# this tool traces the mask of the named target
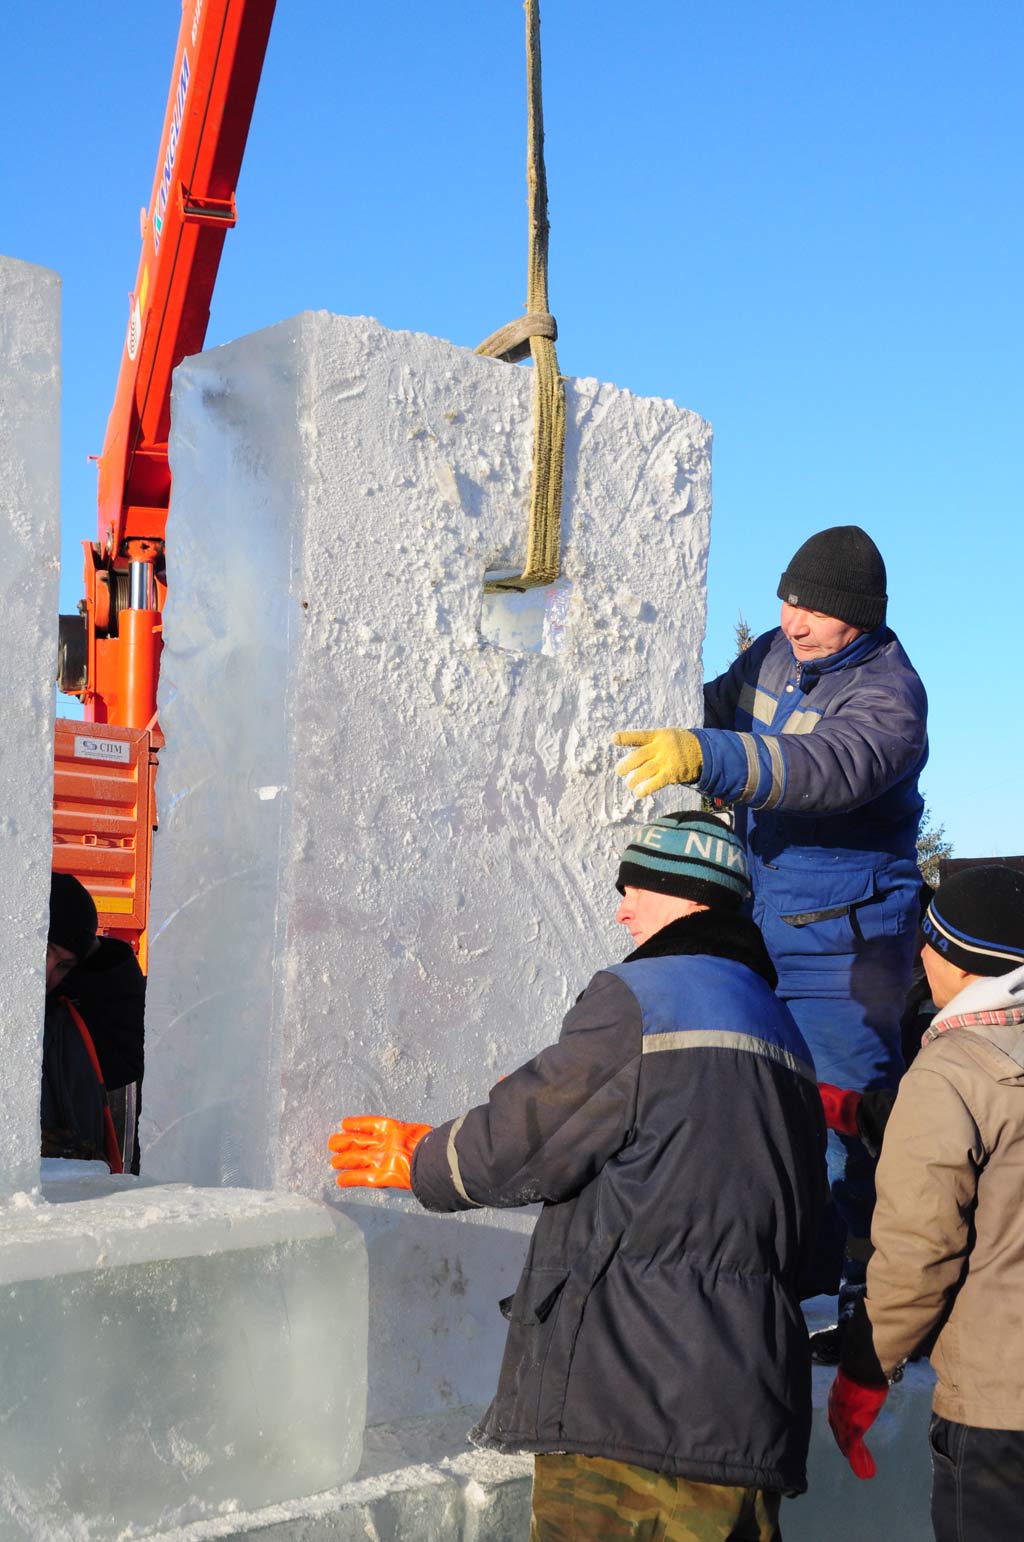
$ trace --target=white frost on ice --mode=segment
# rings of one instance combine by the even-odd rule
[[[60,279],[51,270],[0,257],[0,616],[0,680],[3,686],[3,731],[0,735],[0,850],[0,912],[4,939],[0,954],[0,1055],[5,1070],[0,1115],[0,1196],[34,1188],[38,1180],[40,1063],[44,1001],[44,969],[51,854],[53,762],[53,713],[58,595],[60,428]]]

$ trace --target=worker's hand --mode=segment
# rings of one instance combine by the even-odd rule
[[[857,1113],[861,1102],[862,1094],[855,1091],[843,1089],[828,1083],[819,1083],[818,1088],[828,1129],[849,1136],[858,1136],[860,1132],[857,1121]]]
[[[382,1116],[357,1116],[344,1118],[338,1131],[329,1138],[328,1147],[332,1153],[331,1164],[337,1171],[336,1183],[340,1187],[390,1187],[411,1189],[410,1166],[413,1152],[417,1144],[433,1127],[426,1124],[407,1123]]]
[[[874,1422],[884,1403],[888,1392],[888,1385],[865,1386],[853,1380],[839,1369],[830,1390],[828,1402],[828,1420],[837,1445],[858,1478],[867,1479],[874,1477],[876,1470],[875,1462],[862,1438]]]
[[[617,767],[617,774],[627,779],[627,784],[637,797],[646,797],[670,784],[686,784],[696,780],[702,770],[702,758],[699,740],[690,730],[667,728],[647,731],[622,731],[614,734],[613,741],[616,745],[635,747],[633,753],[624,758]]]

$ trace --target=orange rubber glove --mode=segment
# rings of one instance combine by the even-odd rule
[[[667,728],[655,730],[616,732],[612,742],[621,746],[635,746],[633,753],[622,760],[616,768],[618,776],[626,778],[627,784],[638,798],[646,797],[671,784],[688,784],[696,780],[702,771],[702,755],[699,741],[690,730]]]
[[[850,1136],[856,1136],[860,1133],[857,1121],[857,1112],[861,1102],[862,1094],[855,1091],[843,1089],[829,1083],[819,1083],[818,1088],[824,1110],[826,1126],[830,1130]]]
[[[410,1164],[416,1144],[434,1127],[426,1124],[407,1123],[382,1116],[355,1116],[343,1119],[339,1131],[328,1139],[328,1148],[332,1152],[331,1165],[337,1171],[336,1184],[340,1187],[392,1187],[411,1190]]]
[[[865,1386],[853,1380],[839,1369],[830,1390],[828,1402],[828,1419],[834,1437],[841,1452],[848,1460],[854,1474],[861,1479],[874,1478],[876,1471],[875,1462],[862,1437],[874,1422],[884,1403],[888,1393],[888,1385]]]

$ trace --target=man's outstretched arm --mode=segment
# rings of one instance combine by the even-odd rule
[[[634,1123],[641,1045],[640,1012],[633,995],[615,975],[599,973],[566,1017],[559,1041],[495,1084],[486,1102],[432,1130],[425,1126],[401,1126],[396,1138],[401,1144],[406,1130],[417,1132],[409,1148],[408,1181],[394,1185],[385,1176],[372,1186],[409,1186],[426,1209],[448,1211],[484,1206],[512,1207],[544,1200],[557,1201],[579,1191],[624,1144]],[[344,1151],[352,1150],[344,1130],[330,1139],[337,1169],[349,1160]],[[340,1186],[353,1186],[342,1166],[338,1180]],[[390,1163],[391,1152],[382,1148],[376,1162]],[[346,1119],[346,1127],[376,1122]]]

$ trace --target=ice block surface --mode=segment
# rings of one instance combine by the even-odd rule
[[[615,775],[614,728],[699,720],[710,502],[710,428],[695,414],[590,380],[569,380],[562,587],[503,619],[484,598],[484,577],[523,558],[532,453],[530,373],[434,339],[322,313],[307,315],[185,362],[175,375],[170,452],[173,474],[160,713],[168,744],[161,756],[143,1138],[145,1171],[204,1184],[250,1183],[336,1198],[324,1142],[344,1113],[378,1112],[437,1124],[483,1098],[496,1079],[556,1038],[563,1015],[595,969],[622,958],[631,943],[614,921],[617,859],[642,812]],[[371,1409],[378,1420],[488,1399],[506,1327],[496,1302],[514,1288],[531,1219],[506,1212],[442,1221],[393,1196],[345,1200],[366,1232],[371,1258]],[[693,798],[676,789],[669,809]]]
[[[4,944],[0,950],[0,1054],[4,1068],[4,1093],[0,1110],[0,1196],[33,1187],[38,1180],[40,1069],[52,819],[53,715],[59,563],[60,373],[60,279],[51,270],[0,256],[0,678],[2,682],[3,728],[0,738],[0,902]]]
[[[348,1480],[359,1464],[366,1394],[366,1254],[358,1229],[345,1217],[295,1195],[150,1185],[128,1178],[59,1175],[43,1189],[56,1203],[15,1199],[0,1217],[0,1537],[79,1535],[97,1540],[166,1527],[315,1492]]]
[[[835,1374],[832,1368],[815,1367],[813,1385],[814,1414],[808,1465],[809,1492],[783,1505],[780,1526],[786,1542],[863,1542],[869,1538],[884,1542],[932,1542],[933,1534],[930,1517],[930,1458],[928,1432],[935,1376],[926,1360],[908,1365],[903,1380],[891,1390],[877,1420],[865,1438],[877,1466],[874,1480],[859,1480],[839,1452],[827,1422],[827,1396]],[[835,1321],[835,1299],[817,1297],[803,1305],[811,1332]]]

